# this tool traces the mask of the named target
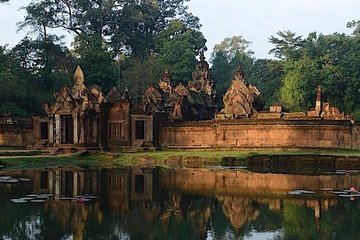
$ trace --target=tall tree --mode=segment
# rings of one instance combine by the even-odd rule
[[[195,66],[196,57],[202,49],[206,49],[205,44],[206,40],[201,32],[195,29],[192,29],[186,26],[186,24],[178,20],[174,20],[156,37],[157,49],[161,57],[162,64],[170,69],[172,73],[173,79],[176,85],[178,82],[187,83],[191,78],[191,74]]]
[[[275,47],[268,52],[273,55],[274,53],[275,57],[282,59],[287,58],[292,58],[296,57],[296,50],[297,50],[301,47],[302,43],[302,36],[296,36],[296,33],[294,33],[288,30],[289,31],[281,31],[277,32],[278,37],[272,36],[270,37],[269,42],[275,45]]]
[[[32,1],[30,5],[26,7],[27,15],[24,20],[19,26],[23,28],[29,26],[36,30],[41,34],[45,35],[47,28],[63,29],[75,35],[75,53],[87,76],[87,80],[90,84],[93,83],[100,85],[106,92],[119,79],[118,74],[118,68],[116,61],[120,56],[137,57],[141,61],[145,61],[151,55],[161,50],[156,46],[157,36],[163,34],[164,29],[169,28],[174,19],[179,19],[188,29],[199,29],[199,19],[192,15],[185,4],[186,0],[156,0],[144,1],[122,0],[72,0],[40,0],[38,1]]]
[[[281,61],[272,59],[256,59],[253,64],[251,68],[250,73],[247,77],[248,82],[254,84],[260,90],[261,94],[257,99],[261,104],[262,108],[268,110],[270,106],[274,104],[279,103],[280,99],[280,91],[282,83],[283,73],[283,66]],[[261,107],[257,109],[261,110]]]
[[[215,89],[217,94],[217,98],[216,100],[218,105],[221,106],[222,104],[222,98],[230,84],[231,79],[232,75],[232,69],[230,64],[228,60],[228,56],[222,51],[218,51],[212,54],[212,61],[211,76],[215,84]]]
[[[234,58],[237,53],[244,53],[249,56],[251,56],[254,52],[248,49],[249,45],[250,47],[251,42],[248,41],[241,36],[234,36],[230,38],[225,38],[221,43],[217,44],[214,46],[212,55],[215,57],[216,53],[220,51],[224,53],[227,57],[228,61],[230,61]]]
[[[253,52],[250,50],[248,48],[251,42],[247,41],[241,36],[234,36],[230,38],[226,38],[220,43],[215,45],[214,49],[211,55],[212,69],[211,68],[212,77],[215,82],[215,88],[218,95],[217,103],[220,107],[222,104],[222,97],[230,86],[232,78],[236,70],[239,66],[243,69],[246,75],[249,75],[254,61]]]

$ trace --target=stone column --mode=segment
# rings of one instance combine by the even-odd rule
[[[322,93],[321,86],[318,86],[317,89],[316,103],[315,107],[315,111],[319,111],[319,113],[322,109],[321,108],[321,95]]]
[[[55,142],[56,144],[60,144],[61,140],[61,136],[60,121],[60,115],[55,115],[55,134],[56,134],[55,138]]]
[[[38,117],[33,117],[33,129],[34,143],[37,144],[41,141],[41,133],[40,122]]]
[[[84,126],[85,124],[84,113],[80,113],[80,136],[79,143],[85,143],[85,126]]]
[[[76,197],[78,194],[78,172],[74,171],[73,174],[73,197]]]
[[[72,118],[73,116],[73,143],[76,144],[77,144],[79,140],[78,139],[78,116],[77,114],[73,114]]]
[[[53,144],[54,142],[53,129],[54,131],[53,126],[53,116],[49,116],[48,125],[48,140],[49,144]]]
[[[154,142],[153,135],[153,116],[152,114],[150,118],[149,116],[149,118],[145,120],[144,125],[144,140],[152,143]]]
[[[99,138],[98,134],[99,136],[98,127],[98,115],[97,113],[93,121],[93,139],[95,140],[94,143],[97,144],[98,144],[98,136]]]
[[[98,113],[98,122],[97,126],[98,132],[98,146],[102,147],[100,146],[102,146],[102,142],[104,131],[102,131],[103,127],[103,118],[101,113]]]

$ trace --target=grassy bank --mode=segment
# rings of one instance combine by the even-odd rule
[[[107,154],[103,153],[93,154],[80,154],[69,156],[50,156],[28,157],[24,156],[20,157],[14,157],[14,156],[7,158],[3,156],[0,160],[0,164],[6,169],[18,169],[37,168],[52,167],[70,165],[89,168],[104,167],[129,166],[140,165],[148,163],[156,165],[164,166],[168,159],[196,159],[197,161],[210,162],[213,164],[220,164],[224,157],[233,157],[239,159],[244,159],[250,156],[257,155],[324,155],[351,156],[360,156],[360,151],[346,151],[332,150],[310,151],[263,151],[217,150],[165,150],[161,151],[155,151],[131,153],[119,153]]]

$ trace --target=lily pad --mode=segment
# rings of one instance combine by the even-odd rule
[[[347,194],[341,194],[337,196],[347,198],[352,198],[357,197],[357,195]]]
[[[345,194],[348,192],[342,191],[330,191],[330,193],[337,194]]]
[[[27,194],[29,195],[25,195],[28,197],[36,197],[36,194]]]
[[[315,192],[314,191],[306,190],[301,190],[299,191],[303,194],[314,194]]]
[[[288,194],[291,195],[299,195],[303,194],[299,191],[295,190],[296,191],[289,191]]]
[[[20,199],[24,200],[29,201],[29,200],[33,200],[35,198],[31,197],[23,197],[19,198],[20,201]]]
[[[19,198],[21,199],[11,199],[10,201],[14,203],[26,203],[29,201]]]
[[[30,201],[33,203],[43,203],[47,201],[44,199],[34,199]]]
[[[30,182],[33,181],[29,178],[20,178],[18,179],[22,182]]]

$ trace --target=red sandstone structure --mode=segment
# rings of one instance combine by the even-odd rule
[[[306,113],[302,112],[290,113],[282,112],[282,107],[278,105],[272,106],[269,112],[258,112],[253,106],[254,99],[261,93],[256,87],[247,83],[243,71],[239,68],[230,87],[223,98],[224,108],[219,111],[214,104],[215,92],[208,65],[202,53],[191,78],[187,85],[173,86],[170,70],[166,69],[158,84],[149,86],[144,92],[142,102],[134,104],[131,100],[131,94],[126,90],[122,93],[115,87],[105,96],[98,86],[87,87],[84,75],[80,67],[75,70],[73,87],[64,86],[58,92],[54,94],[55,100],[53,104],[45,103],[43,107],[48,117],[42,118],[37,117],[33,119],[33,124],[26,127],[14,124],[0,124],[0,145],[21,145],[80,148],[89,147],[104,149],[115,149],[147,147],[190,148],[255,148],[259,149],[272,148],[321,148],[344,149],[360,149],[360,143],[359,138],[360,128],[336,108],[321,100],[321,86],[317,88],[315,107]]]

